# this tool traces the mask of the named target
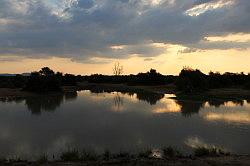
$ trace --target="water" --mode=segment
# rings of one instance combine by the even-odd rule
[[[187,100],[179,100],[172,98],[175,95],[167,94],[165,95],[145,93],[123,93],[118,92],[106,93],[92,93],[89,91],[82,91],[75,93],[69,93],[62,95],[58,95],[38,97],[32,97],[20,99],[3,99],[0,103],[0,152],[1,156],[16,156],[29,158],[33,158],[44,153],[51,155],[57,155],[61,152],[73,147],[78,148],[91,149],[102,152],[105,148],[115,152],[124,151],[130,151],[132,152],[147,148],[159,148],[170,145],[178,148],[182,151],[189,153],[193,147],[200,146],[215,146],[235,153],[246,154],[250,154],[250,105],[246,100],[240,101],[212,100],[207,101]]]

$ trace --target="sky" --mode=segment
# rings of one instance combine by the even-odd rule
[[[64,73],[83,74],[81,75],[98,73],[105,74],[112,74],[114,65],[117,61],[124,67],[124,74],[147,72],[151,67],[164,74],[178,74],[184,66],[197,68],[206,73],[210,71],[227,72],[239,72],[250,73],[250,0],[0,0],[0,73],[22,73],[38,70],[46,65],[56,71],[60,71]]]

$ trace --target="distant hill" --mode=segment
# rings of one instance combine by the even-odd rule
[[[16,74],[14,74],[2,73],[4,74],[0,74],[0,76],[16,76]]]
[[[26,76],[30,76],[30,73],[23,73],[20,75]]]
[[[0,74],[0,76],[9,76],[7,77],[12,76],[16,76],[18,74],[11,74],[7,73],[4,73]],[[30,73],[23,73],[20,75],[26,76],[30,76]]]

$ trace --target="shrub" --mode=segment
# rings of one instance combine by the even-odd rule
[[[75,149],[71,150],[69,150],[65,152],[62,153],[60,157],[62,161],[80,161],[81,159],[81,157],[79,151]]]
[[[179,77],[175,83],[178,89],[179,90],[186,93],[192,93],[194,92],[207,90],[208,88],[207,76],[199,70],[194,70],[190,68],[186,68],[182,69],[179,75]]]
[[[149,149],[144,149],[146,150],[143,150],[138,153],[138,157],[141,158],[149,158],[152,153],[153,152]]]
[[[94,161],[98,160],[98,156],[96,152],[94,151],[88,150],[90,151],[83,150],[80,154],[80,159],[83,161]]]
[[[169,157],[171,158],[176,157],[181,157],[182,156],[181,152],[176,149],[172,148],[174,147],[168,146],[170,147],[165,147],[162,149],[163,153],[163,157],[166,157],[164,158]]]
[[[112,156],[109,150],[105,150],[103,154],[103,159],[106,160],[110,160]]]
[[[47,154],[43,154],[40,156],[39,157],[37,161],[39,163],[47,163],[48,161],[48,155]]]
[[[210,148],[204,147],[198,147],[194,149],[194,155],[198,157],[209,156],[215,156],[224,155],[228,155],[231,153],[227,152],[226,152],[221,149],[216,148],[214,147]]]
[[[41,92],[39,93],[54,91],[61,91],[61,83],[58,77],[57,78],[53,71],[48,68],[43,68],[38,72],[32,72],[26,84],[24,89],[29,91],[36,92]]]

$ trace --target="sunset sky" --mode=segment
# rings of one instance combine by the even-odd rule
[[[37,70],[44,66],[48,66],[54,70],[66,73],[83,74],[99,73],[106,74],[111,74],[114,63],[119,61],[124,67],[124,74],[144,72],[154,68],[163,74],[177,74],[185,66],[199,69],[206,73],[210,71],[228,72],[250,72],[250,0],[0,0],[0,73],[22,73]]]

